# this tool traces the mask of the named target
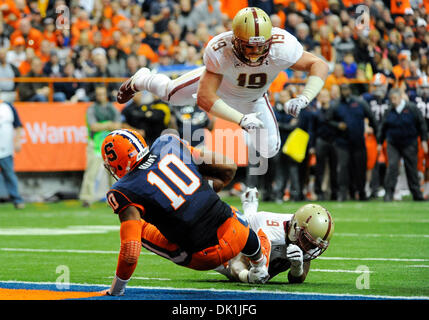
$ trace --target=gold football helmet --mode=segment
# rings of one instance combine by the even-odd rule
[[[248,8],[241,9],[235,16],[232,22],[233,38],[232,42],[233,46],[233,50],[238,59],[244,63],[251,66],[257,66],[261,65],[263,61],[268,54],[271,46],[272,38],[272,24],[270,18],[264,11],[259,8],[253,7],[246,7]]]
[[[298,209],[290,221],[288,229],[288,237],[291,242],[298,245],[302,250],[304,254],[304,260],[311,260],[321,255],[327,248],[334,231],[334,223],[330,213],[326,209],[319,205],[315,204],[307,204]]]

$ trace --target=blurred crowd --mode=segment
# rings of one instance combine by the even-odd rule
[[[269,14],[275,27],[283,28],[297,37],[306,50],[324,58],[330,66],[330,72],[323,91],[303,115],[297,120],[282,114],[282,107],[276,108],[283,141],[294,128],[301,127],[311,134],[306,160],[295,166],[292,159],[274,159],[269,161],[292,161],[284,175],[270,174],[274,177],[286,177],[282,181],[266,178],[261,189],[266,190],[264,199],[281,201],[288,197],[298,201],[309,198],[362,199],[383,195],[386,201],[394,197],[394,191],[383,189],[387,175],[396,176],[404,166],[408,182],[412,181],[411,189],[415,188],[415,175],[408,172],[411,165],[398,146],[398,167],[387,171],[388,155],[394,156],[387,144],[393,139],[382,119],[392,105],[391,92],[399,94],[399,105],[414,103],[420,111],[424,121],[429,122],[429,98],[427,94],[429,67],[429,1],[421,0],[392,1],[388,0],[236,0],[0,0],[0,78],[27,77],[119,78],[132,76],[140,67],[159,68],[175,65],[200,66],[206,44],[215,35],[231,29],[232,18],[239,9],[248,6],[258,6]],[[28,82],[0,81],[0,99],[7,101],[96,101],[96,83],[71,82],[55,82],[53,94],[45,82]],[[284,69],[270,88],[271,103],[278,106],[301,91],[306,74]],[[426,149],[421,143],[425,136],[426,128],[417,127],[413,135],[420,137],[416,158],[419,184],[429,183],[428,161],[424,156]],[[356,99],[362,114],[351,119],[342,119],[341,104],[350,105],[350,99]],[[107,101],[114,102],[120,82],[107,85]],[[322,127],[328,120],[335,130],[326,130]],[[330,191],[327,195],[326,179],[331,181]],[[413,191],[412,196],[416,200],[422,197]]]

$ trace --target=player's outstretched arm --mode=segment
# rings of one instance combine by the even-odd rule
[[[294,117],[298,117],[300,110],[306,107],[318,94],[323,87],[328,74],[329,68],[327,63],[320,58],[308,52],[304,51],[301,57],[291,68],[293,70],[307,72],[309,75],[308,80],[301,95],[286,102],[284,106],[286,113],[293,115]]]
[[[258,117],[259,114],[255,113],[247,114],[245,115],[223,101],[216,93],[223,79],[223,75],[211,72],[206,69],[201,75],[197,95],[197,105],[206,111],[215,116],[234,123],[237,124],[247,131],[263,127],[263,122]]]
[[[115,276],[110,289],[107,292],[108,295],[123,295],[127,284],[136,267],[141,250],[141,241],[142,225],[143,223],[140,216],[140,212],[133,206],[129,206],[118,215],[121,223],[120,231],[121,245]]]
[[[233,179],[235,175],[237,169],[237,165],[229,158],[222,154],[203,149],[198,149],[198,163],[200,163],[198,166],[199,172],[206,178],[213,181],[213,188],[217,193],[230,183]]]

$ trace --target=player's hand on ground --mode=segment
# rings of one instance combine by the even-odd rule
[[[259,112],[255,113],[245,114],[242,118],[239,124],[244,130],[249,131],[255,130],[261,128],[265,127],[264,126],[263,122],[259,119],[259,116],[263,113]]]
[[[298,117],[302,109],[306,107],[309,103],[308,99],[305,96],[301,95],[297,97],[289,100],[284,104],[284,109],[286,113],[291,115],[296,118],[297,117]]]
[[[297,245],[291,244],[289,246],[288,244],[286,255],[287,258],[290,262],[292,266],[299,266],[303,264],[303,252]]]
[[[251,267],[248,274],[248,282],[251,283],[259,284],[263,284],[267,282],[270,276],[269,275],[267,267],[265,265],[258,267]]]

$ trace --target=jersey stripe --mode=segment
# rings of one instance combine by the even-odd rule
[[[171,96],[172,96],[178,91],[198,81],[199,81],[200,77],[198,75],[198,77],[193,79],[178,86],[173,89],[168,96],[168,100],[170,100]]]
[[[126,138],[128,138],[135,148],[136,148],[138,152],[139,154],[142,150],[143,152],[142,147],[143,147],[141,143],[137,137],[132,133],[128,131],[122,130],[117,130],[115,133]]]

